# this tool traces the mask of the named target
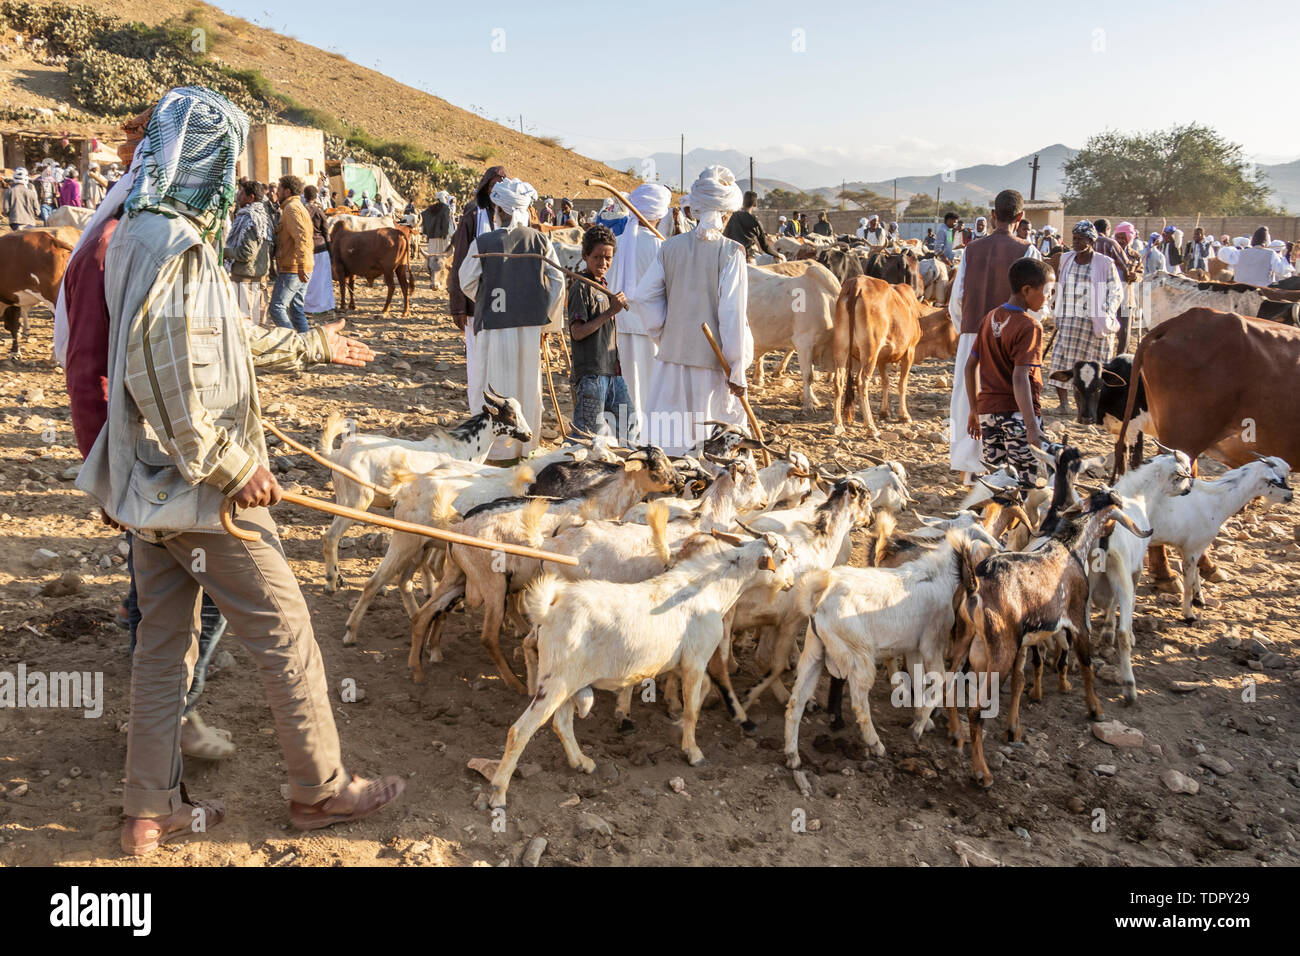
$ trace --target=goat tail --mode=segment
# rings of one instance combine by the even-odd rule
[[[348,430],[347,419],[337,409],[329,414],[324,424],[320,440],[320,453],[327,458],[333,459],[334,451],[333,446],[336,439]]]
[[[965,594],[978,600],[979,580],[976,571],[980,556],[977,543],[960,531],[949,529],[946,534],[947,542],[958,555],[962,588]]]
[[[647,506],[646,517],[646,524],[650,529],[652,537],[652,543],[656,553],[667,567],[671,565],[671,554],[667,539],[668,506],[661,501],[653,501]]]
[[[534,471],[529,465],[521,465],[516,468],[510,487],[511,494],[517,496],[522,496],[530,485],[537,479]]]
[[[801,614],[810,617],[815,613],[832,581],[832,572],[827,569],[813,569],[804,574],[797,583],[797,602]]]
[[[422,475],[407,468],[395,468],[392,473],[392,485],[386,490],[393,494],[400,488],[414,481]],[[392,497],[391,493],[388,497]]]
[[[459,493],[458,489],[452,485],[443,485],[437,489],[431,511],[431,519],[433,526],[445,528],[458,521],[459,516],[454,506],[455,501]],[[402,472],[402,474],[411,474],[411,472]]]
[[[888,541],[895,531],[897,522],[892,512],[885,510],[877,510],[875,516],[873,538],[871,544],[871,555],[870,566],[879,567],[886,554]]]
[[[554,573],[546,572],[538,576],[524,591],[521,602],[524,614],[530,623],[539,628],[545,623],[562,589],[563,581]]]
[[[529,501],[522,511],[521,520],[525,541],[530,547],[539,548],[544,543],[541,528],[541,521],[550,505],[550,500],[545,498],[537,498]]]

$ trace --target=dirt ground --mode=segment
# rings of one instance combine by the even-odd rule
[[[320,543],[325,517],[281,504],[274,513],[312,611],[349,768],[364,773],[401,772],[408,786],[400,805],[361,824],[305,836],[289,829],[281,760],[259,679],[235,635],[224,640],[235,664],[209,681],[200,709],[209,724],[232,731],[239,750],[222,763],[187,760],[185,776],[192,794],[226,801],[228,820],[205,839],[168,846],[138,865],[517,865],[534,837],[548,841],[540,864],[955,865],[964,847],[1012,865],[1295,864],[1300,857],[1300,769],[1294,727],[1300,721],[1295,508],[1247,512],[1225,525],[1217,554],[1232,580],[1209,588],[1212,599],[1198,624],[1184,625],[1174,598],[1139,591],[1135,664],[1140,700],[1126,709],[1105,664],[1099,682],[1106,714],[1142,731],[1143,746],[1116,749],[1092,735],[1079,688],[1062,697],[1050,679],[1042,703],[1024,705],[1025,746],[1005,747],[1002,721],[992,724],[993,789],[978,790],[939,730],[914,746],[906,729],[912,715],[890,707],[888,682],[878,680],[871,705],[888,755],[866,758],[855,726],[831,735],[823,711],[807,715],[801,735],[808,792],[782,762],[782,713],[769,697],[752,709],[758,732],[746,738],[717,705],[705,710],[698,736],[708,762],[689,768],[663,704],[635,704],[636,732],[617,733],[608,694],[576,728],[580,742],[598,766],[590,777],[569,769],[554,734],[544,730],[529,744],[502,819],[484,809],[487,781],[466,762],[500,756],[507,730],[526,702],[503,686],[478,642],[479,611],[454,615],[442,662],[418,688],[407,671],[408,620],[392,590],[375,602],[356,648],[341,646],[345,618],[387,539],[354,526],[342,552],[345,588],[325,593]],[[98,521],[98,510],[61,475],[77,462],[62,374],[50,359],[50,318],[38,311],[21,360],[3,362],[0,384],[4,545],[0,550],[0,671],[102,671],[105,709],[98,720],[71,710],[0,710],[0,863],[127,865],[118,850],[129,682],[126,635],[112,620],[127,587],[117,536]],[[351,327],[381,354],[372,367],[264,375],[259,381],[268,417],[313,445],[328,411],[341,408],[365,430],[419,438],[430,423],[463,419],[464,358],[441,294],[430,293],[420,272],[411,319],[378,318],[382,289],[361,291]],[[903,461],[921,510],[935,515],[954,507],[963,494],[947,468],[944,436],[950,366],[933,361],[912,375],[912,425],[887,424],[878,442],[854,426],[843,440],[832,436],[826,408],[803,414],[793,379],[755,393],[754,405],[773,437],[820,460],[858,466],[862,451]],[[295,454],[281,480],[325,489],[329,473]],[[1172,793],[1160,779],[1170,769],[1200,783],[1196,795]],[[1070,424],[1070,437],[1094,453],[1106,447],[1103,434]],[[45,595],[68,569],[80,574],[80,590],[62,597]],[[345,704],[338,693],[348,678],[364,696]],[[57,552],[49,567],[32,567],[38,547]],[[742,652],[741,691],[755,679]],[[520,636],[506,635],[502,645],[510,657]],[[853,563],[862,564],[862,532]]]

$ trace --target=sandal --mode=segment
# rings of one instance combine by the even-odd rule
[[[183,782],[181,788],[182,806],[168,816],[159,818],[126,817],[121,837],[121,847],[124,853],[134,856],[141,856],[154,852],[161,844],[174,841],[194,833],[200,833],[218,825],[224,820],[225,808],[223,802],[211,800],[191,800]],[[201,811],[202,829],[195,829],[196,810]]]
[[[382,809],[397,799],[404,790],[404,782],[400,777],[392,775],[373,780],[367,780],[354,773],[349,784],[338,794],[312,805],[305,805],[290,800],[290,813],[292,825],[301,830],[313,830],[328,827],[340,823],[360,820]]]
[[[193,712],[182,718],[181,739],[181,752],[185,756],[209,760],[221,760],[231,755],[236,748],[228,731],[208,727],[197,712]]]

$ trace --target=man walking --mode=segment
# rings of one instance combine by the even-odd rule
[[[131,855],[147,854],[169,839],[219,825],[225,809],[216,801],[189,801],[182,786],[181,715],[195,662],[200,590],[211,596],[257,663],[289,774],[289,817],[296,827],[309,830],[363,818],[395,800],[404,787],[398,776],[368,782],[344,769],[321,656],[312,632],[310,615],[266,508],[280,500],[280,488],[268,468],[253,368],[299,368],[314,361],[363,366],[374,354],[365,346],[339,334],[342,322],[302,334],[246,327],[213,247],[235,193],[235,164],[247,140],[248,118],[224,97],[203,87],[171,89],[154,108],[134,161],[139,170],[108,248],[103,276],[108,318],[108,415],[76,483],[99,502],[110,522],[133,531],[132,557],[141,613],[132,665],[122,848]],[[251,543],[223,533],[220,516],[232,500],[244,510],[236,524],[257,537]]]
[[[764,228],[753,212],[757,205],[758,197],[755,191],[745,191],[742,209],[732,214],[724,230],[724,236],[741,244],[745,250],[746,260],[753,263],[758,249],[780,262],[783,258],[769,246]],[[632,290],[615,290],[629,292]]]
[[[2,212],[12,231],[37,226],[41,221],[41,208],[37,191],[28,180],[28,171],[22,167],[18,167],[14,172],[11,185],[4,193],[2,204]]]
[[[300,197],[303,190],[302,179],[288,174],[279,180],[276,197],[281,213],[276,230],[276,261],[277,275],[273,289],[269,313],[275,325],[304,333],[308,331],[304,302],[306,289],[313,269],[314,245],[311,218]]]
[[[262,200],[265,191],[260,184],[245,180],[237,191],[235,202],[237,211],[225,241],[225,257],[241,312],[251,325],[260,326],[263,322],[263,282],[270,270],[273,241],[272,225]]]

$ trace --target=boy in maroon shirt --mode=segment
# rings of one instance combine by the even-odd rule
[[[977,395],[966,424],[969,435],[982,440],[984,462],[991,470],[1010,464],[1016,468],[1023,484],[1032,488],[1037,464],[1028,447],[1041,445],[1042,326],[1030,312],[1040,310],[1046,301],[1048,288],[1054,277],[1051,267],[1039,260],[1026,258],[1015,261],[1009,269],[1011,300],[991,310],[982,320],[974,347],[965,368],[967,395]]]

